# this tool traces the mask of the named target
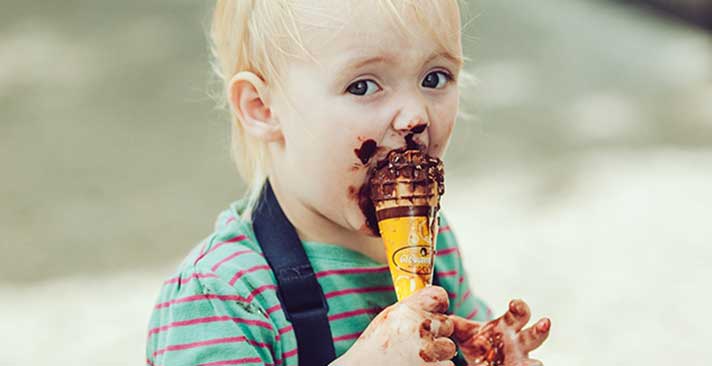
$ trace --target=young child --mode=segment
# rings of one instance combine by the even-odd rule
[[[471,292],[456,239],[444,217],[440,217],[435,266],[439,286],[428,287],[397,303],[382,241],[368,222],[368,212],[359,201],[359,191],[367,178],[367,171],[390,150],[405,146],[406,137],[424,148],[431,157],[443,157],[455,123],[459,98],[457,81],[463,65],[460,32],[460,15],[457,0],[217,0],[211,32],[216,70],[225,83],[226,98],[232,110],[232,153],[241,174],[250,187],[246,197],[234,203],[218,217],[214,232],[189,254],[173,277],[165,282],[152,315],[147,342],[147,365],[304,365],[316,350],[304,348],[306,329],[297,337],[295,318],[286,313],[279,281],[251,220],[268,186],[288,220],[292,224],[326,300],[327,341],[319,346],[334,353],[331,365],[454,365],[539,365],[527,355],[547,338],[550,322],[546,318],[523,330],[531,315],[525,302],[514,300],[505,314],[494,321],[487,306]],[[316,339],[323,333],[311,331]]]

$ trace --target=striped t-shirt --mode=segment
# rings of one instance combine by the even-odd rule
[[[298,352],[295,334],[281,307],[277,294],[277,282],[255,238],[251,223],[240,218],[245,201],[237,201],[219,215],[214,232],[189,254],[172,277],[164,282],[150,320],[147,342],[147,364],[156,366],[189,365],[298,365]],[[336,245],[304,241],[303,245],[327,300],[329,308],[328,317],[337,357],[347,351],[374,317],[384,308],[397,301],[388,267],[362,254]],[[445,219],[441,216],[437,244],[435,267],[441,285],[450,295],[449,312],[478,321],[491,319],[491,313],[485,304],[471,292],[468,280],[463,268],[461,255],[453,234]]]

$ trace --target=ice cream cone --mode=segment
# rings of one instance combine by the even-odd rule
[[[441,195],[444,191],[443,178],[443,164],[439,159],[430,157],[417,150],[396,150],[389,153],[387,157],[379,164],[370,181],[371,187],[371,197],[375,209],[379,230],[385,246],[391,274],[398,300],[402,300],[418,290],[430,285],[432,281],[436,233],[438,228],[437,215]]]

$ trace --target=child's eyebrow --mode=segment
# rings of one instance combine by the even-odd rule
[[[430,57],[423,63],[426,64],[430,62],[436,58],[441,57],[446,59],[455,64],[458,69],[462,67],[464,64],[464,60],[461,56],[457,55],[453,55],[452,53],[445,51],[437,53],[436,53],[430,56]]]
[[[396,63],[395,58],[389,55],[384,56],[364,57],[358,58],[348,63],[342,70],[346,70],[357,69],[373,63],[392,63],[390,64]]]
[[[378,56],[369,56],[357,58],[347,63],[341,70],[351,70],[360,68],[373,63],[381,63],[396,64],[397,62],[396,58],[391,55],[380,55]],[[462,67],[464,61],[462,57],[453,55],[452,53],[445,51],[437,52],[430,55],[422,64],[425,65],[439,57],[445,58],[457,66],[458,69]]]

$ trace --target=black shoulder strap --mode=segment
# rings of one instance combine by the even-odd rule
[[[298,348],[299,366],[320,366],[327,365],[336,358],[328,317],[328,306],[322,289],[318,282],[299,238],[293,226],[288,220],[275,196],[270,183],[266,181],[262,194],[253,213],[253,226],[256,237],[268,262],[276,277],[278,284],[278,295],[287,318],[292,324],[296,336]]]

